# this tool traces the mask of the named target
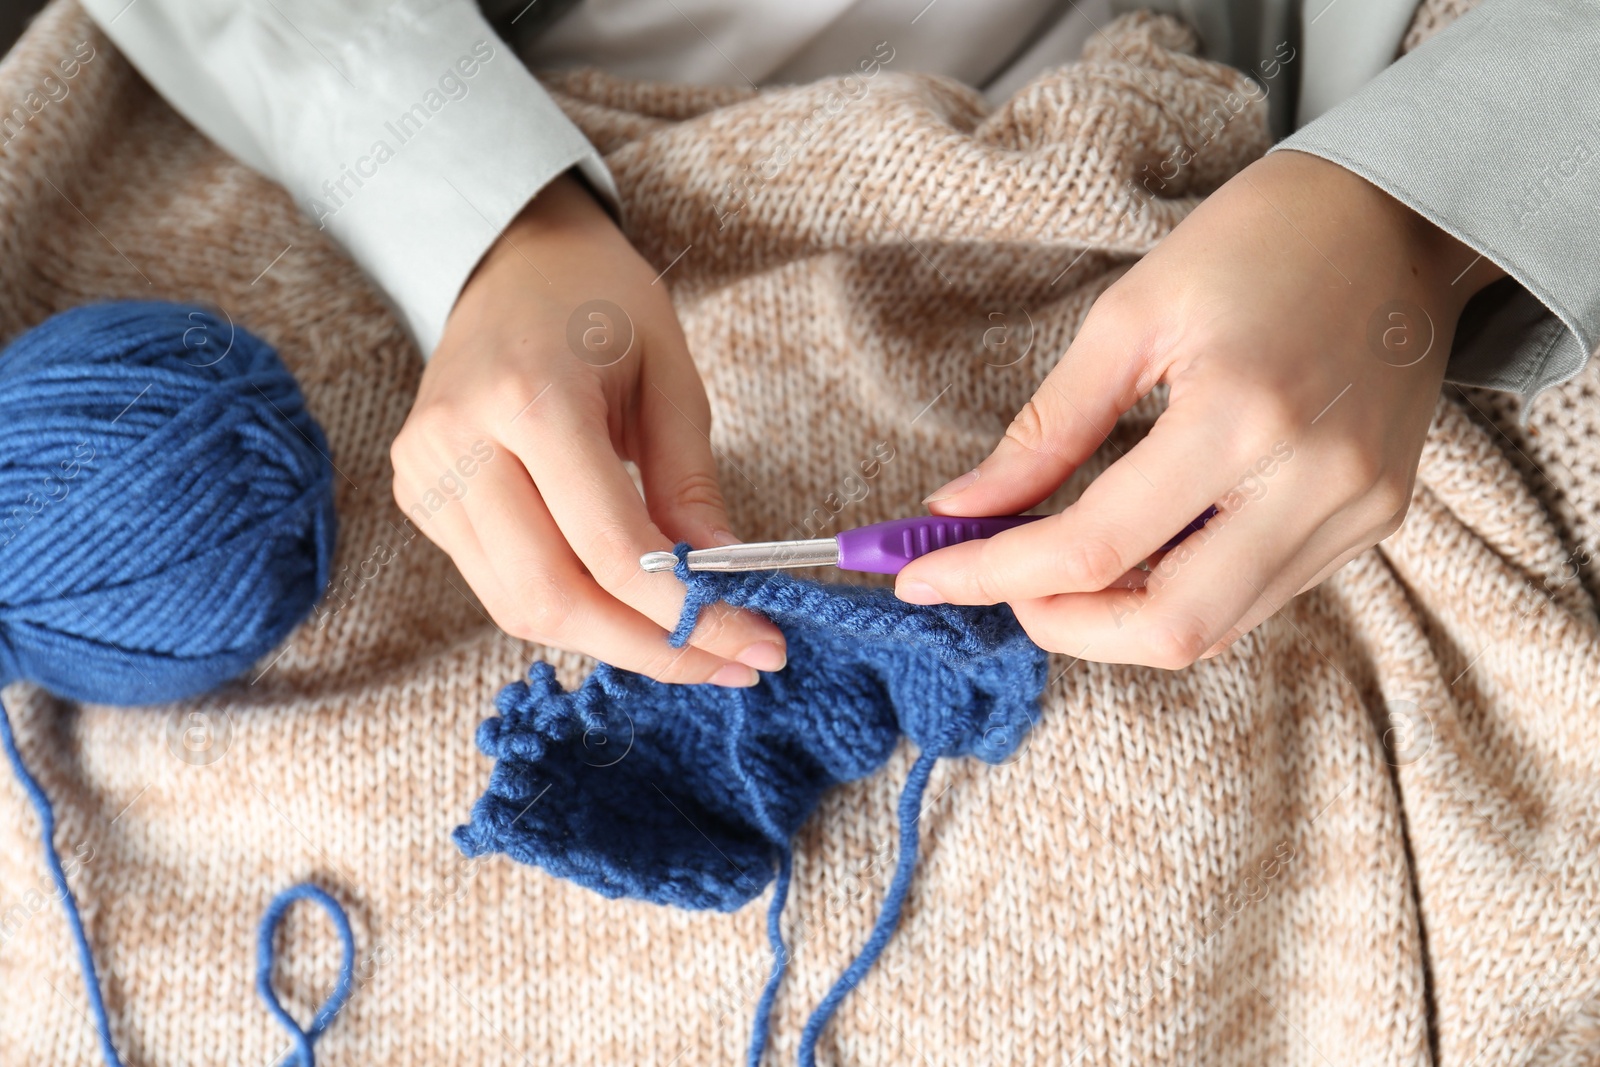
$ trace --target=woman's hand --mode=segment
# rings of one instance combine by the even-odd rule
[[[1218,190],[1098,299],[1069,349],[979,468],[932,493],[927,502],[939,514],[976,516],[1020,512],[1038,504],[1102,443],[1118,416],[1159,382],[1170,385],[1170,403],[1145,439],[1104,472],[1060,515],[916,560],[897,576],[896,594],[912,603],[1009,603],[1031,637],[1044,648],[1094,660],[1179,669],[1222,649],[1399,526],[1405,513],[1460,311],[1473,292],[1501,275],[1496,267],[1362,178],[1319,157],[1283,150],[1255,163]],[[1213,504],[1217,516],[1155,564],[1143,582],[1125,580],[1129,572]]]
[[[748,685],[785,662],[782,632],[761,616],[719,605],[706,611],[690,645],[674,650],[665,641],[679,616],[685,593],[674,575],[643,573],[638,557],[683,540],[701,546],[732,542],[709,441],[709,405],[664,285],[579,182],[563,176],[541,192],[486,255],[456,303],[392,453],[395,499],[426,535],[449,554],[497,624],[515,637],[575,650],[663,681]],[[417,503],[436,500],[442,474],[461,489],[436,510]],[[622,462],[638,464],[644,499]],[[457,464],[492,449],[492,461]]]

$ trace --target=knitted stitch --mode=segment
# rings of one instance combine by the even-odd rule
[[[574,694],[563,691],[544,662],[500,693],[497,716],[479,727],[478,744],[496,763],[487,792],[454,838],[469,856],[499,851],[612,897],[625,896],[691,909],[736,910],[780,876],[768,921],[775,966],[757,1009],[749,1062],[757,1064],[765,1044],[769,1014],[786,957],[778,920],[786,897],[791,839],[829,787],[874,773],[886,761],[903,733],[922,749],[901,801],[901,856],[882,914],[861,955],[818,1008],[802,1037],[801,1058],[808,1065],[827,1017],[871,965],[895,927],[915,862],[917,816],[933,762],[943,756],[974,755],[993,764],[1012,754],[1034,722],[1048,657],[1026,637],[1007,607],[911,606],[882,589],[820,584],[779,573],[691,573],[684,562],[689,546],[679,543],[677,575],[688,587],[681,620],[669,643],[679,648],[689,639],[705,606],[717,601],[763,613],[778,625],[788,641],[788,665],[747,688],[666,684],[601,664]]]
[[[1033,723],[1047,659],[1004,608],[918,607],[902,603],[886,590],[820,584],[782,574],[690,573],[679,563],[689,591],[673,645],[685,642],[703,606],[715,600],[761,612],[779,626],[788,640],[789,665],[748,688],[666,684],[601,664],[574,693],[564,692],[547,663],[533,663],[526,680],[505,686],[476,737],[482,751],[497,761],[488,788],[454,838],[468,856],[499,851],[612,897],[629,897],[691,909],[736,910],[761,893],[774,876],[778,855],[830,786],[868,776],[883,765],[903,733],[923,749],[999,762],[1014,750]]]

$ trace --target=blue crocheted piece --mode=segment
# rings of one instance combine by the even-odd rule
[[[689,591],[674,645],[686,642],[704,606],[718,600],[767,615],[788,638],[788,665],[749,688],[665,684],[601,664],[574,693],[564,692],[544,662],[499,693],[496,716],[482,723],[476,741],[496,762],[488,789],[454,839],[469,856],[498,851],[604,894],[694,909],[735,910],[759,895],[775,876],[792,838],[828,787],[872,774],[887,761],[902,733],[934,757],[971,755],[995,764],[1013,753],[1035,720],[1048,657],[1026,637],[1008,607],[909,606],[886,590],[816,583],[779,572],[748,574],[689,572],[682,562],[688,546],[678,545],[678,575]]]

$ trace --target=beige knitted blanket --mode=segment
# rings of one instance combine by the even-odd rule
[[[1594,556],[1600,547],[1600,377],[1593,369],[1536,403],[1524,431],[1505,400],[1451,390],[1440,404],[1405,528],[1218,658],[1177,674],[1054,658],[1039,730],[1009,766],[946,761],[930,789],[922,861],[899,935],[826,1032],[822,1061],[843,1064],[1600,1064],[1600,744]],[[490,771],[471,739],[499,687],[545,657],[574,685],[591,664],[502,636],[442,552],[398,539],[386,446],[404,419],[422,362],[373,288],[278,188],[227,158],[163,104],[69,0],[57,0],[0,68],[0,105],[34,101],[0,146],[0,338],[80,302],[140,296],[212,303],[280,347],[328,434],[338,472],[340,602],[247,676],[205,700],[152,710],[70,706],[22,684],[5,691],[25,753],[52,797],[124,1057],[131,1065],[267,1064],[286,1047],[253,992],[255,924],[275,890],[311,878],[339,896],[357,926],[359,991],[317,1050],[323,1064],[727,1064],[740,1061],[766,956],[761,906],[727,917],[610,901],[500,858],[467,864],[448,841]],[[631,234],[672,286],[717,416],[715,443],[736,529],[748,537],[792,536],[910,513],[925,491],[980,459],[1116,274],[1267,143],[1259,106],[1229,107],[1243,76],[1197,59],[1177,22],[1140,16],[1110,25],[1078,65],[1045,75],[996,111],[953,82],[898,72],[893,58],[852,79],[769,93],[646,86],[575,74],[552,83],[617,174]],[[883,891],[906,748],[882,775],[831,794],[801,836],[787,929],[797,954],[777,1007],[771,1062],[790,1062],[800,1023],[865,937]],[[35,819],[9,774],[0,781],[0,1064],[98,1063],[75,961],[37,850]],[[278,986],[302,1019],[330,988],[338,951],[326,921],[313,909],[293,915],[281,940]],[[1183,197],[1133,211],[1127,181],[1170,156],[1197,127],[1212,130],[1178,180]],[[1126,450],[1159,409],[1152,399],[1122,421],[1112,442]]]

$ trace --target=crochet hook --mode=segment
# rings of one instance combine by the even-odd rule
[[[685,563],[690,571],[738,572],[786,568],[829,566],[865,573],[896,574],[909,562],[932,551],[963,542],[985,538],[1046,516],[1024,515],[973,518],[938,516],[922,516],[897,519],[848,530],[827,538],[747,543],[688,551]],[[640,567],[649,573],[674,570],[678,558],[671,552],[648,552],[640,558]]]
[[[865,573],[896,574],[913,559],[951,545],[988,537],[1047,516],[1015,515],[995,517],[918,516],[887,521],[845,531],[831,538],[746,543],[688,551],[685,562],[690,571],[740,572],[786,568],[829,566]],[[675,570],[678,561],[674,552],[649,552],[640,557],[640,567],[648,573]],[[1157,551],[1166,552],[1207,523],[1218,511],[1211,506]]]

